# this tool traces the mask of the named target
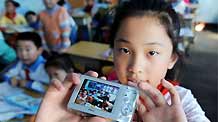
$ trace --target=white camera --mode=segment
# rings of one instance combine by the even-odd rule
[[[80,78],[81,82],[80,85],[77,85],[73,92],[71,97],[68,103],[68,109],[73,110],[74,110],[88,114],[94,115],[102,117],[107,118],[113,121],[124,122],[130,122],[134,113],[136,105],[136,101],[139,97],[139,93],[137,89],[133,87],[128,86],[113,82],[112,82],[97,78],[84,75],[81,75]]]

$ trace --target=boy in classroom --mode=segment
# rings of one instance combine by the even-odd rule
[[[28,88],[35,91],[42,93],[46,92],[46,87],[49,83],[49,78],[45,70],[44,65],[46,61],[41,54],[43,50],[42,48],[42,44],[40,36],[37,33],[33,32],[22,32],[24,33],[19,33],[16,39],[16,51],[18,58],[18,60],[7,69],[5,71],[3,76],[3,80],[6,81],[13,86],[18,86]]]
[[[116,13],[112,27],[111,40],[111,47],[113,48],[114,60],[114,66],[119,83],[135,87],[141,91],[140,96],[136,104],[136,110],[132,121],[139,122],[210,122],[194,97],[190,90],[166,80],[165,79],[167,71],[173,68],[180,56],[177,52],[177,46],[180,28],[177,14],[176,13],[169,4],[159,0],[128,0],[116,8]],[[79,74],[73,73],[67,74],[67,76],[63,84],[51,84],[46,94],[36,117],[36,122],[105,122],[109,120],[96,116],[83,116],[83,114],[75,114],[67,109],[67,103],[74,87],[73,86],[80,84]],[[98,73],[90,71],[85,74],[95,77],[98,77]],[[49,118],[46,116],[53,116]]]
[[[48,58],[45,64],[45,68],[51,80],[52,79],[56,79],[63,82],[68,73],[72,73],[74,72],[79,73],[79,70],[74,66],[73,62],[73,58],[71,54],[65,53],[61,53],[63,54],[55,54]]]
[[[27,21],[28,25],[36,31],[37,30],[39,30],[39,18],[37,14],[33,11],[28,11],[25,13],[25,17]]]

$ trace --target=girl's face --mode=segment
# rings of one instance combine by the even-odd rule
[[[57,79],[62,82],[63,82],[67,74],[68,73],[64,70],[53,66],[48,66],[50,67],[46,67],[48,68],[46,69],[48,74],[50,77],[50,79]]]
[[[12,2],[8,2],[4,5],[6,6],[6,11],[9,13],[14,13],[16,10],[16,8]]]
[[[144,17],[130,17],[122,21],[122,22],[115,38],[114,45],[114,56],[115,70],[117,74],[119,81],[123,84],[127,84],[128,81],[132,81],[132,85],[136,85],[137,82],[147,82],[155,88],[165,76],[168,69],[171,69],[174,65],[177,59],[177,55],[172,53],[173,47],[171,41],[166,32],[164,28],[159,22],[158,20],[152,17],[142,16]]]

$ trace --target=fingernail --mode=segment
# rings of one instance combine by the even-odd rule
[[[161,79],[161,83],[164,83],[166,81],[163,79]]]
[[[161,82],[164,87],[166,87],[168,85],[168,81],[167,81],[164,79],[162,79]]]
[[[55,87],[58,91],[62,91],[64,88],[61,82],[56,79],[53,79],[52,82]]]

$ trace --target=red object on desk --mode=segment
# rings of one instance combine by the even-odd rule
[[[7,29],[4,27],[0,27],[0,31],[5,31]]]

